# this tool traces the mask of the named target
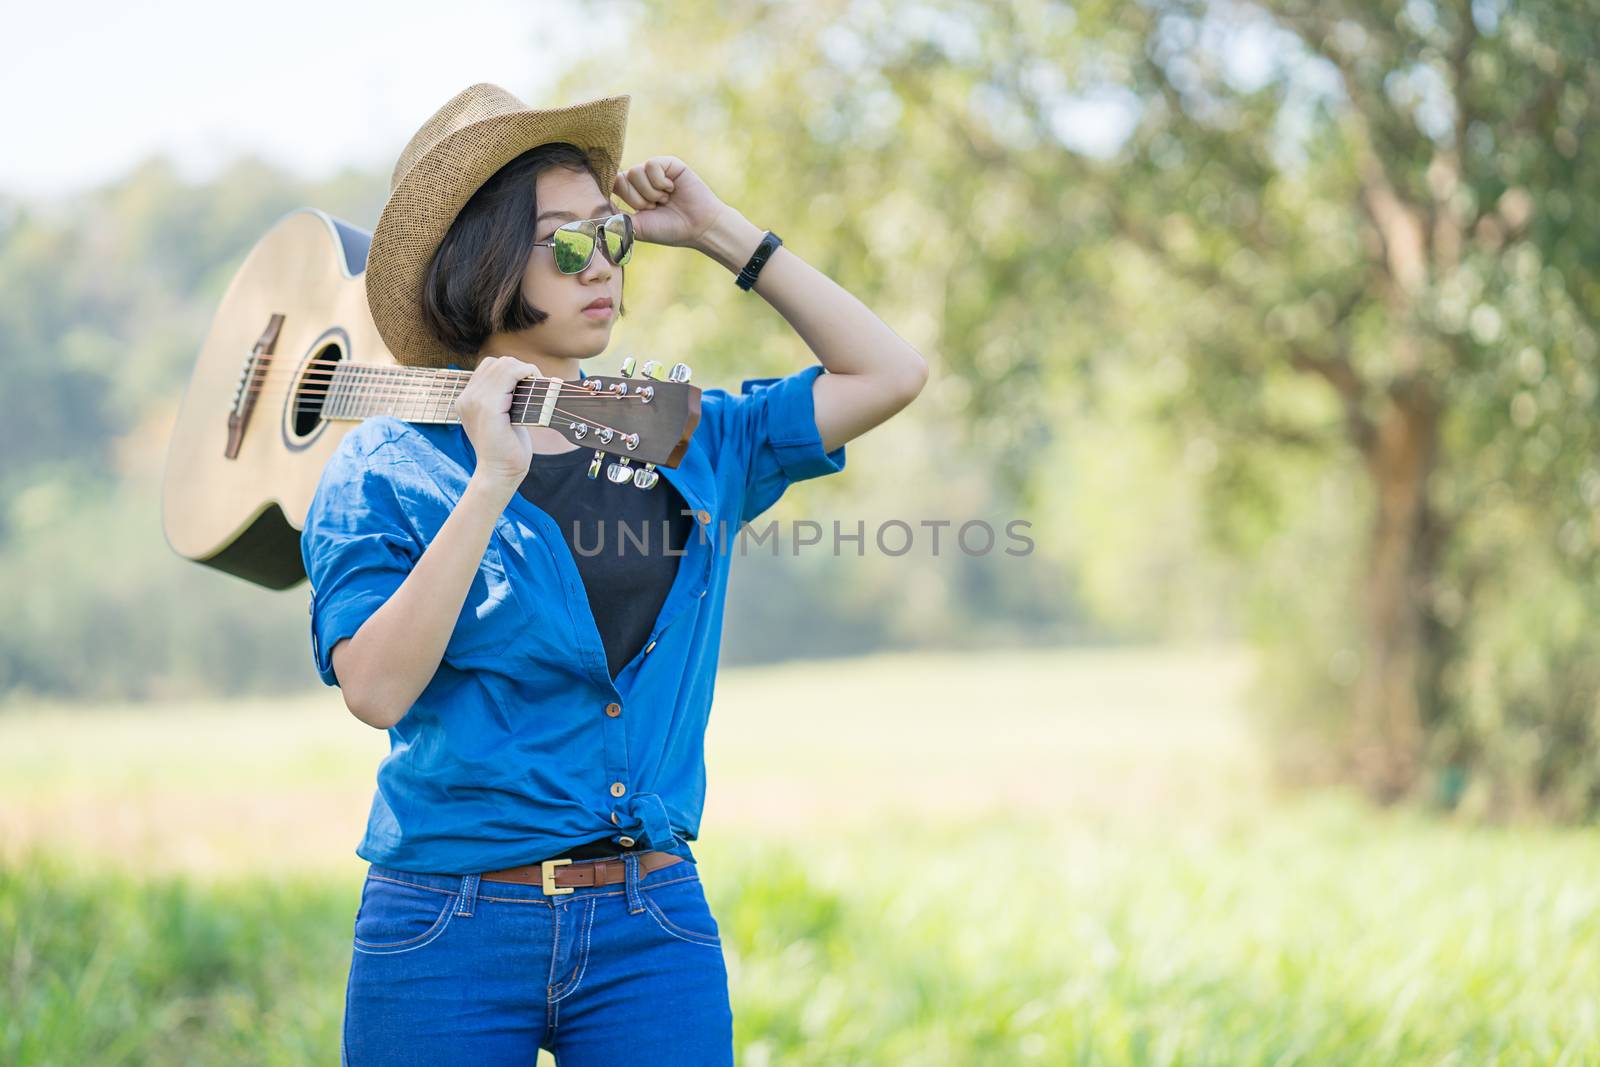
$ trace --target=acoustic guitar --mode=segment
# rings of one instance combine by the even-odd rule
[[[459,422],[452,405],[470,377],[470,371],[402,366],[388,352],[371,317],[362,278],[371,234],[309,207],[286,214],[255,245],[226,289],[184,395],[168,447],[162,486],[162,523],[167,542],[180,555],[271,589],[285,589],[305,578],[299,543],[309,505],[324,465],[346,432],[362,419],[384,414],[419,423]],[[576,444],[595,448],[588,476],[597,477],[604,456],[609,481],[646,491],[660,479],[655,468],[677,466],[700,417],[700,389],[688,384],[690,368],[647,360],[637,378],[631,356],[617,376],[585,376],[580,382],[533,376],[518,383],[509,415],[516,424],[554,427]]]

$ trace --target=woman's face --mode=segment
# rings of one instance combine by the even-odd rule
[[[552,247],[535,246],[523,279],[523,293],[530,303],[548,313],[548,319],[526,333],[541,352],[557,358],[583,359],[601,353],[608,345],[622,295],[623,268],[612,265],[597,247],[588,265],[579,274],[563,274],[557,268]],[[600,191],[597,182],[591,173],[551,167],[536,176],[537,219],[534,240],[548,240],[557,227],[572,220],[602,217],[618,211]],[[597,299],[609,299],[611,306],[607,314],[585,313],[585,308]]]

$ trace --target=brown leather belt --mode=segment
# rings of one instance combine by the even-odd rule
[[[575,888],[619,884],[625,882],[626,870],[624,858],[616,857],[607,859],[577,860],[566,858],[552,859],[533,864],[528,864],[480,874],[480,880],[511,882],[541,886],[547,896],[571,893]],[[663,851],[648,850],[638,852],[639,871],[642,875],[682,861],[683,857]]]

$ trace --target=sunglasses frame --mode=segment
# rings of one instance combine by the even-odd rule
[[[605,216],[583,220],[573,220],[558,227],[547,240],[533,242],[534,246],[550,246],[554,257],[555,234],[565,230],[584,232],[586,227],[593,227],[587,234],[593,241],[589,255],[581,266],[572,271],[560,271],[564,274],[574,275],[586,270],[591,263],[596,250],[600,250],[606,261],[620,267],[626,264],[631,259],[635,237],[631,216],[627,213],[618,211]],[[611,257],[608,244],[600,235],[606,223],[615,218],[623,218],[626,248],[619,261]],[[560,270],[559,257],[556,257],[556,267]]]

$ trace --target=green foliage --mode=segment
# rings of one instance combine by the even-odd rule
[[[1272,0],[1258,5],[1169,0],[1134,5],[941,2],[912,6],[830,3],[805,10],[758,5],[736,21],[657,2],[632,6],[651,45],[645,77],[676,75],[646,106],[721,129],[747,160],[739,203],[753,217],[778,217],[802,190],[826,268],[843,279],[881,280],[890,321],[913,323],[936,368],[923,411],[953,429],[966,455],[993,466],[997,482],[1052,523],[1046,551],[1071,564],[1098,618],[1127,634],[1247,631],[1272,653],[1261,692],[1285,765],[1344,774],[1361,692],[1382,692],[1377,722],[1420,715],[1422,790],[1493,812],[1535,803],[1566,814],[1594,810],[1599,684],[1582,630],[1600,558],[1600,476],[1594,466],[1600,369],[1600,202],[1581,194],[1600,180],[1596,4]],[[1385,553],[1398,553],[1397,578],[1377,569]]]
[[[1427,0],[986,4],[955,0],[918,4],[715,5],[630,2],[630,155],[680,154],[727,200],[868,304],[933,362],[933,380],[909,413],[852,444],[850,473],[804,487],[775,516],[829,520],[1031,519],[1037,551],[1029,557],[745,559],[729,614],[728,661],[890,646],[1249,633],[1271,653],[1260,694],[1285,766],[1344,774],[1363,683],[1396,669],[1419,695],[1421,791],[1486,813],[1536,806],[1572,816],[1600,805],[1600,680],[1586,627],[1600,574],[1600,332],[1600,155],[1596,1],[1447,5]],[[20,593],[0,608],[0,689],[123,694],[300,684],[308,675],[302,593],[251,596],[164,554],[151,536],[158,439],[220,290],[249,245],[280,212],[307,202],[368,225],[382,202],[383,177],[354,174],[307,186],[248,160],[205,187],[184,186],[159,160],[65,209],[0,209],[0,344],[14,387],[1,396],[0,571]],[[810,358],[790,329],[707,260],[647,245],[630,268],[630,316],[617,350],[688,357],[705,385],[788,371]],[[604,69],[575,66],[558,93],[574,99],[618,89]],[[1401,578],[1377,570],[1382,531],[1401,547]],[[135,614],[172,589],[182,623]],[[107,552],[107,529],[130,539]]]
[[[1369,811],[1349,798],[1328,797],[1205,831],[971,823],[798,845],[743,839],[704,843],[696,850],[730,965],[738,1062],[756,1064],[1010,1064],[1018,1062],[1239,1067],[1280,1064],[1584,1063],[1600,1058],[1600,1034],[1589,1006],[1600,954],[1594,839],[1587,832],[1475,830]],[[38,852],[0,868],[0,962],[9,978],[0,1012],[0,1058],[18,1065],[293,1064],[327,1062],[336,1052],[359,875],[182,882],[79,868]]]

